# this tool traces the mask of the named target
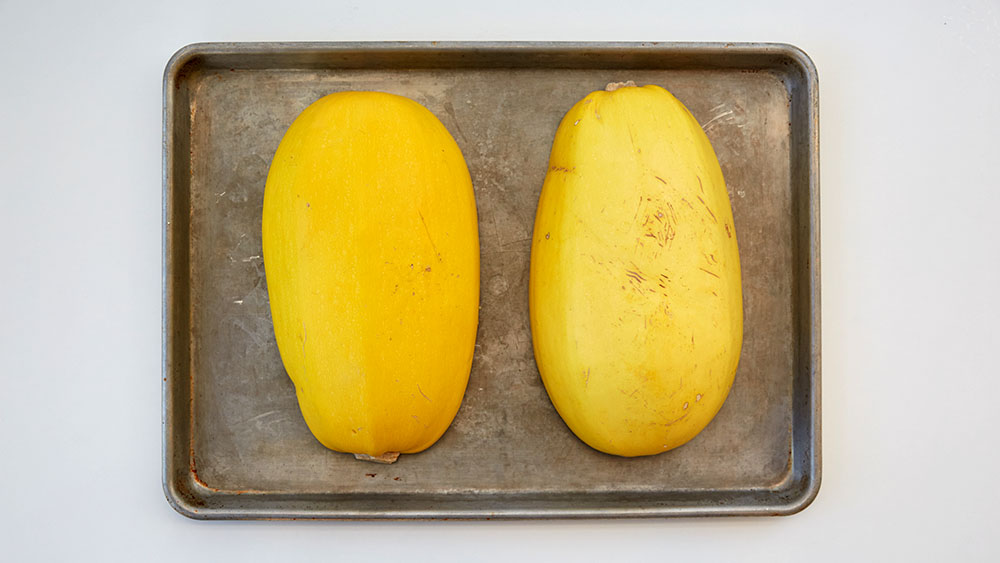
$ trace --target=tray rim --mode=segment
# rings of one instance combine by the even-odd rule
[[[547,519],[781,515],[796,514],[810,505],[818,494],[822,480],[821,393],[821,311],[818,70],[810,57],[799,47],[785,43],[759,42],[688,42],[418,41],[316,42],[206,42],[189,44],[176,51],[166,63],[162,80],[162,108],[161,357],[161,425],[162,487],[167,501],[179,514],[195,519],[329,519],[367,520],[374,519],[420,520]],[[337,511],[319,507],[323,500],[352,495],[298,495],[302,497],[316,497],[316,508],[281,508],[279,504],[290,495],[255,491],[223,491],[209,486],[197,477],[192,448],[186,453],[186,464],[179,463],[174,448],[173,386],[176,377],[171,360],[171,290],[172,272],[171,206],[174,200],[173,158],[175,93],[184,77],[185,67],[200,57],[246,55],[291,55],[297,53],[329,54],[368,51],[387,53],[408,52],[500,54],[518,51],[527,54],[571,55],[582,50],[609,53],[688,54],[696,57],[768,55],[785,59],[801,76],[807,121],[802,124],[807,155],[808,199],[800,217],[808,227],[807,275],[809,341],[800,345],[808,373],[794,376],[798,385],[804,376],[809,387],[804,407],[810,412],[808,428],[796,428],[794,414],[792,432],[807,432],[809,450],[805,462],[803,484],[793,494],[770,504],[687,503],[620,506],[612,508],[563,506],[531,508],[531,494],[502,496],[528,500],[520,507],[478,506],[465,495],[413,495],[421,498],[436,497],[454,505],[450,508],[406,509],[406,495],[397,495],[402,505],[396,510],[344,509]],[[280,503],[253,508],[225,508],[224,501],[245,494],[244,498],[273,497]],[[183,480],[176,478],[180,465],[190,467]],[[456,68],[452,64],[421,68]],[[705,489],[701,492],[718,492],[722,489]]]

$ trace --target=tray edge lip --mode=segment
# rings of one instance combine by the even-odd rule
[[[808,314],[810,322],[809,339],[805,352],[809,359],[809,411],[811,415],[809,422],[809,454],[804,486],[786,503],[780,507],[777,515],[787,516],[797,514],[812,505],[819,493],[822,482],[821,384],[822,356],[821,243],[819,101],[819,74],[815,61],[801,48],[791,43],[770,43],[770,47],[778,54],[784,56],[801,75],[804,88],[807,145],[808,183],[804,190],[809,199],[807,218],[808,222],[808,271],[809,309]]]
[[[784,42],[660,41],[300,41],[285,42],[255,41],[251,42],[194,42],[181,47],[167,60],[162,77],[162,144],[161,175],[162,183],[161,258],[161,423],[162,488],[167,502],[179,514],[196,520],[345,520],[452,520],[706,517],[711,516],[792,515],[810,506],[817,497],[822,481],[821,426],[821,311],[818,70],[812,58],[798,46]],[[189,62],[206,55],[285,53],[296,51],[335,51],[352,49],[461,51],[471,49],[494,51],[532,49],[555,52],[577,50],[582,48],[602,50],[646,49],[656,51],[698,50],[706,53],[719,52],[765,53],[786,56],[802,73],[806,88],[809,147],[809,233],[810,345],[810,380],[811,441],[805,487],[788,502],[754,506],[684,507],[667,507],[641,510],[611,509],[606,511],[549,509],[532,511],[505,510],[501,513],[482,511],[459,512],[450,517],[440,510],[417,513],[350,515],[319,511],[254,510],[236,514],[233,509],[215,508],[200,511],[178,491],[179,482],[169,476],[175,464],[168,454],[168,441],[172,420],[167,411],[170,388],[174,378],[168,365],[168,285],[170,281],[168,205],[173,191],[173,179],[169,171],[172,160],[172,112],[175,104],[173,90],[180,78],[180,72]]]
[[[536,50],[554,52],[587,49],[602,51],[628,50],[673,51],[695,50],[708,54],[735,53],[785,55],[803,70],[810,81],[815,82],[818,75],[815,63],[803,49],[792,43],[776,41],[663,41],[656,40],[612,41],[561,40],[557,41],[520,41],[460,40],[434,41],[379,40],[319,41],[298,41],[210,41],[190,43],[180,48],[169,58],[164,71],[164,84],[175,80],[178,72],[186,64],[200,56],[242,54],[251,55],[355,50],[402,51],[428,50],[457,52],[470,50],[493,51],[519,51]]]
[[[186,484],[183,478],[172,478],[177,472],[176,457],[170,455],[172,433],[175,423],[168,410],[173,396],[172,385],[177,376],[171,368],[169,325],[170,313],[169,287],[173,273],[170,260],[170,217],[169,208],[174,192],[174,179],[172,174],[174,129],[173,114],[176,102],[175,94],[182,69],[189,63],[207,52],[205,43],[192,43],[177,50],[168,60],[164,68],[161,85],[162,90],[161,185],[162,210],[161,221],[161,434],[161,486],[167,503],[179,514],[192,519],[207,519],[181,491]]]
[[[818,496],[822,482],[822,293],[821,226],[820,100],[820,82],[818,68],[810,56],[799,47],[789,45],[805,70],[809,98],[807,103],[810,131],[810,224],[811,280],[811,334],[810,351],[813,370],[810,380],[811,404],[813,429],[810,433],[812,438],[811,481],[805,498],[796,512],[803,510],[812,504]]]
[[[809,224],[808,237],[809,293],[809,315],[810,325],[808,351],[810,371],[809,376],[809,410],[811,414],[809,433],[810,439],[810,453],[805,487],[788,506],[784,515],[797,514],[812,505],[819,493],[822,483],[822,318],[821,225],[819,87],[819,74],[816,64],[804,50],[795,45],[783,43],[778,46],[783,53],[801,73],[804,80],[808,142],[808,165],[809,169],[807,193],[809,198],[808,217]]]
[[[175,52],[168,61],[164,69],[161,85],[162,94],[161,121],[161,259],[161,414],[161,485],[166,501],[177,513],[190,517],[195,517],[193,513],[177,490],[178,483],[170,478],[174,464],[168,451],[173,420],[168,414],[168,404],[172,395],[170,385],[174,378],[170,370],[168,340],[168,320],[170,316],[168,287],[171,273],[169,258],[169,206],[173,185],[173,177],[169,171],[173,153],[170,147],[173,136],[173,121],[170,114],[174,106],[174,99],[170,88],[177,79],[177,74],[188,54],[195,50],[194,45],[188,45]]]

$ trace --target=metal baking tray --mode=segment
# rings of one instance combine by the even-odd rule
[[[183,515],[203,519],[298,518],[399,519],[629,517],[792,514],[806,507],[816,495],[820,484],[820,307],[817,71],[807,55],[793,46],[772,44],[638,43],[420,43],[196,44],[181,49],[168,63],[164,75],[163,484],[168,502]],[[324,449],[308,432],[274,342],[261,255],[260,222],[265,177],[281,136],[299,112],[318,97],[339,90],[380,90],[409,97],[428,107],[454,135],[468,163],[476,192],[481,244],[481,317],[472,372],[464,402],[452,426],[432,449],[379,466]],[[743,271],[745,331],[741,361],[730,396],[714,421],[692,442],[661,455],[628,459],[605,455],[587,447],[568,430],[548,400],[533,359],[528,312],[529,239],[554,133],[563,114],[587,93],[624,80],[663,85],[685,103],[702,124],[719,156],[733,205]]]

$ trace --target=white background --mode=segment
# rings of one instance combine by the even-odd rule
[[[1000,124],[1000,5],[996,1],[935,3],[828,2],[829,10],[802,2],[487,2],[398,1],[394,3],[258,1],[24,3],[0,0],[0,265],[0,560],[324,560],[666,560],[999,560],[998,468],[1000,311],[1000,195],[997,172]],[[161,75],[171,53],[191,42],[254,40],[685,40],[790,42],[806,50],[820,70],[823,311],[823,484],[815,504],[792,517],[630,521],[363,523],[327,522],[195,522],[176,514],[165,501],[160,486],[161,158]]]

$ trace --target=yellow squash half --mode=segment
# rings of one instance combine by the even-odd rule
[[[694,438],[719,411],[733,382],[742,344],[742,296],[739,258],[731,208],[720,165],[705,133],[681,102],[658,86],[609,85],[608,91],[593,92],[570,110],[558,127],[536,217],[531,254],[530,307],[535,357],[547,391],[561,417],[578,437],[596,450],[623,456],[651,455],[672,449]]]
[[[408,98],[377,92],[345,92],[328,95],[309,106],[290,126],[274,156],[267,180],[263,211],[263,254],[275,334],[282,361],[293,382],[304,419],[315,437],[329,449],[393,460],[396,452],[413,454],[429,447],[445,432],[459,408],[468,381],[477,330],[479,291],[479,252],[476,207],[469,172],[457,144],[439,120],[424,107]]]

